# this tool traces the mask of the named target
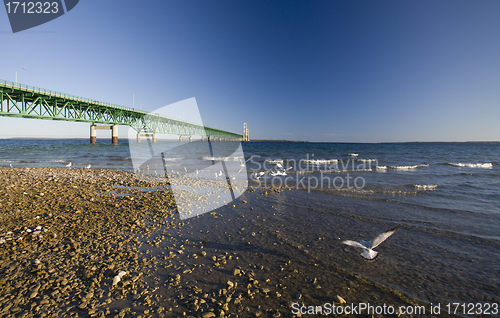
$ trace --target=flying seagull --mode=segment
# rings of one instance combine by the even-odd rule
[[[362,240],[359,242],[348,240],[341,242],[344,244],[356,247],[362,248],[363,250],[361,256],[369,260],[373,260],[378,256],[378,252],[372,250],[383,242],[390,236],[396,232],[399,229],[400,225],[399,225],[394,228],[382,233],[378,235],[368,242]]]

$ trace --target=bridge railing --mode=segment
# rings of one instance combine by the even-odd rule
[[[8,87],[23,89],[23,90],[35,92],[42,93],[54,96],[68,98],[75,100],[106,106],[138,112],[138,110],[131,108],[109,103],[99,101],[91,99],[73,95],[63,93],[46,89],[36,87],[28,85],[9,81],[0,79],[0,84],[3,84],[3,86]]]

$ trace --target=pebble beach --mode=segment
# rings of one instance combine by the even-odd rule
[[[352,303],[386,304],[391,306],[426,305],[384,286],[350,273],[317,257],[304,246],[281,234],[278,222],[262,228],[261,223],[266,222],[266,210],[273,211],[261,200],[295,190],[283,188],[250,189],[237,200],[213,212],[182,221],[178,218],[170,188],[163,185],[138,181],[133,173],[97,169],[19,168],[1,168],[0,176],[0,317],[279,317],[304,316],[294,312],[294,306],[320,305],[326,303],[342,306]],[[144,191],[148,186],[156,191]]]

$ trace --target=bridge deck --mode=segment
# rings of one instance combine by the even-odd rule
[[[126,107],[72,95],[12,82],[0,80],[0,116],[55,120],[61,120],[77,122],[85,122],[96,124],[128,125],[138,131],[159,133],[174,134],[181,136],[214,136],[232,139],[240,139],[242,135],[191,123],[177,119],[150,113]]]

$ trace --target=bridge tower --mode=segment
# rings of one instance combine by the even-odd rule
[[[249,138],[249,131],[246,123],[244,123],[243,134],[242,142],[243,141],[250,141]]]

